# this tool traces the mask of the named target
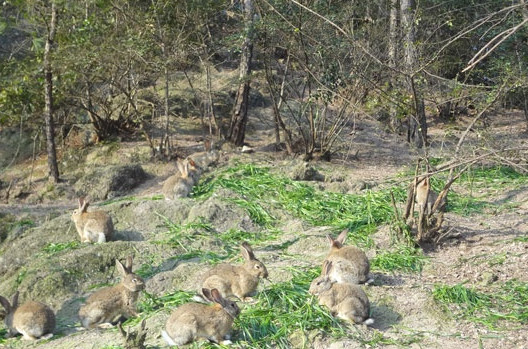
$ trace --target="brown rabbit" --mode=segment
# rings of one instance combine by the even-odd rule
[[[198,183],[200,175],[200,171],[193,159],[177,160],[177,166],[180,172],[166,179],[163,185],[162,190],[166,200],[173,200],[176,198],[187,197],[191,192],[193,186]]]
[[[310,293],[318,297],[319,304],[328,307],[333,315],[345,320],[360,324],[362,323],[368,325],[373,324],[374,320],[369,318],[370,308],[368,297],[360,286],[356,284],[346,283],[337,283],[331,280],[330,276],[332,267],[332,261],[324,261],[322,275],[313,280],[309,289]]]
[[[5,325],[8,330],[7,337],[11,337],[20,333],[25,340],[47,339],[52,338],[56,323],[54,312],[46,305],[40,302],[28,301],[20,306],[18,304],[19,291],[14,294],[11,304],[5,297],[0,296],[0,302],[6,311]]]
[[[202,293],[207,299],[217,304],[212,305],[208,305],[196,303],[187,303],[182,305],[173,311],[166,323],[166,331],[162,329],[162,335],[166,342],[171,346],[180,346],[191,342],[199,338],[203,338],[216,343],[231,344],[229,340],[224,341],[224,339],[228,339],[234,319],[240,314],[240,310],[236,303],[222,297],[217,289],[202,289]]]
[[[348,230],[343,230],[335,240],[330,235],[326,235],[330,245],[330,251],[325,260],[333,263],[332,271],[329,276],[332,281],[339,282],[345,282],[357,284],[369,282],[369,276],[370,266],[369,261],[365,253],[360,249],[354,246],[343,246],[343,243],[347,235]]]
[[[122,282],[114,286],[104,288],[94,293],[87,299],[85,304],[80,308],[79,315],[83,327],[88,328],[93,328],[97,326],[104,327],[109,327],[121,317],[137,316],[136,305],[137,298],[145,286],[142,278],[132,272],[132,258],[130,255],[126,261],[126,266],[124,266],[116,258],[116,267],[122,278]]]
[[[104,242],[109,241],[113,238],[114,228],[111,217],[104,211],[99,211],[87,212],[89,202],[84,200],[84,198],[79,198],[79,208],[74,211],[71,217],[80,236],[81,242]]]
[[[202,288],[216,288],[224,298],[228,298],[234,296],[243,301],[256,291],[260,278],[268,278],[268,272],[263,263],[256,258],[252,249],[246,241],[241,244],[241,252],[246,261],[243,265],[239,266],[230,265],[225,263],[217,265],[205,273],[202,278],[203,280]]]
[[[430,213],[439,195],[435,191],[431,189],[430,184],[430,178],[427,176],[417,181],[419,182],[416,185],[415,200],[418,205],[419,211],[426,204],[426,213]],[[445,212],[445,210],[447,203],[446,197],[444,197],[439,204],[438,209],[441,212]]]

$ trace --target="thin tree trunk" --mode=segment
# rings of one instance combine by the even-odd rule
[[[399,7],[398,0],[390,0],[389,4],[390,6],[389,29],[389,39],[388,52],[389,64],[392,68],[396,66],[398,51],[398,46],[397,46],[399,34],[398,33],[399,26],[398,25],[398,12]]]
[[[59,174],[56,153],[55,139],[54,134],[53,111],[53,77],[50,56],[56,30],[57,14],[57,10],[54,2],[51,3],[51,20],[49,24],[47,37],[46,40],[43,60],[45,76],[45,108],[44,115],[46,127],[46,138],[48,163],[50,179],[57,184],[59,181]]]
[[[415,15],[416,5],[414,0],[400,0],[401,15],[401,19],[405,34],[403,42],[404,48],[405,63],[408,75],[408,88],[414,99],[414,106],[413,104],[414,113],[411,112],[409,116],[407,138],[408,142],[412,142],[418,149],[427,144],[427,127],[424,103],[420,85],[415,82],[416,70],[418,67],[418,56],[416,48],[416,27],[414,19]]]
[[[253,46],[253,0],[244,0],[244,17],[246,29],[246,36],[242,48],[241,59],[239,69],[239,73],[240,85],[237,92],[228,136],[228,140],[237,146],[242,146],[245,138],[245,132],[248,116],[248,102],[249,98],[251,65]]]

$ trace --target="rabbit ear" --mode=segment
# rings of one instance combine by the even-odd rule
[[[326,276],[328,276],[330,272],[332,266],[332,262],[327,260],[326,259],[323,263],[322,274]]]
[[[211,293],[211,298],[212,296],[213,301],[224,306],[225,303],[225,299],[223,298],[218,290],[219,289],[213,288],[210,293]]]
[[[82,212],[86,212],[87,209],[89,205],[89,203],[84,197],[80,197],[82,198],[79,198],[79,211]]]
[[[338,248],[338,249],[342,247],[342,245],[337,239],[333,239],[328,233],[326,236],[331,248]]]
[[[252,249],[248,243],[247,242],[243,242],[241,245],[241,252],[243,257],[248,261],[254,260],[256,259]]]
[[[178,165],[178,170],[179,170],[182,176],[188,175],[187,174],[187,161],[178,160],[176,163],[177,167]]]
[[[130,273],[132,272],[133,258],[132,256],[128,256],[126,260],[125,269],[126,269],[128,273]]]
[[[116,260],[116,268],[119,273],[123,276],[127,276],[125,275],[129,274],[127,270],[123,265],[117,258]]]
[[[214,300],[211,294],[211,291],[207,288],[202,288],[202,293],[206,299],[212,302],[214,302]]]
[[[14,295],[13,296],[11,304],[12,309],[16,309],[18,306],[19,295],[19,291],[16,291]]]
[[[11,306],[9,302],[5,297],[1,296],[0,297],[0,303],[5,309],[8,314],[11,312]]]
[[[347,236],[348,230],[349,229],[344,229],[335,240],[337,242],[342,246]]]

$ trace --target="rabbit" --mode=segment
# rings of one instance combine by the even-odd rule
[[[213,148],[213,144],[210,139],[204,139],[204,147],[205,151],[192,154],[192,158],[201,168],[206,169],[212,165],[218,162],[220,155],[219,151]]]
[[[365,253],[360,249],[354,246],[343,246],[343,243],[347,235],[348,230],[343,230],[335,240],[329,235],[326,236],[330,244],[330,251],[325,260],[333,263],[333,267],[329,276],[332,281],[342,283],[346,282],[355,284],[368,283],[372,281],[369,277],[370,265],[369,261]]]
[[[11,337],[20,333],[25,340],[47,339],[52,338],[56,323],[55,315],[52,309],[43,303],[33,301],[29,301],[19,306],[18,304],[19,292],[14,293],[11,304],[6,298],[0,296],[0,302],[6,311],[5,321],[5,325],[8,330],[7,337]]]
[[[200,172],[195,162],[191,158],[183,160],[177,160],[177,165],[180,172],[171,176],[165,181],[162,188],[162,192],[164,195],[166,200],[171,200],[182,197],[187,197],[190,193],[193,187],[199,180]]]
[[[199,338],[204,338],[215,343],[230,344],[229,337],[229,333],[235,318],[240,314],[240,310],[236,302],[224,298],[216,288],[211,290],[203,288],[202,293],[207,299],[217,304],[210,305],[195,303],[187,303],[182,305],[173,311],[166,323],[166,330],[162,330],[162,336],[170,346],[180,346],[191,342]]]
[[[359,285],[350,283],[336,283],[330,278],[333,262],[329,261],[325,261],[323,265],[322,275],[314,279],[310,285],[309,292],[318,297],[319,304],[328,307],[333,315],[345,320],[360,324],[370,325],[374,323],[373,319],[369,318],[370,308],[368,297]]]
[[[145,287],[143,279],[132,272],[132,258],[130,255],[126,261],[126,266],[124,266],[116,258],[116,267],[118,271],[122,276],[122,280],[119,284],[101,289],[92,294],[86,301],[79,311],[79,316],[82,326],[86,328],[103,327],[110,327],[121,317],[138,316],[136,309],[136,302],[140,293]]]
[[[100,211],[86,212],[90,203],[83,198],[79,198],[79,208],[74,210],[71,217],[72,221],[73,221],[80,236],[81,242],[86,242],[90,243],[97,242],[101,243],[104,242],[109,241],[113,238],[114,228],[112,219],[105,211]]]
[[[268,272],[263,263],[256,258],[252,249],[246,241],[241,244],[241,252],[246,261],[243,265],[239,266],[230,265],[226,263],[217,265],[205,273],[202,278],[203,279],[202,288],[206,288],[210,289],[214,288],[218,289],[223,298],[228,298],[234,296],[243,301],[250,301],[249,295],[255,294],[260,278],[268,278]]]
[[[431,189],[430,184],[430,180],[428,176],[426,176],[418,181],[416,185],[415,192],[415,200],[418,205],[418,209],[421,211],[422,207],[425,205],[427,206],[425,212],[430,213],[439,195],[435,191]],[[438,209],[441,212],[445,212],[447,201],[446,197],[443,197],[439,204]]]

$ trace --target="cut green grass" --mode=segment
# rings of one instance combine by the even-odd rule
[[[81,245],[79,241],[69,241],[71,242],[59,243],[48,243],[42,250],[49,256],[50,256],[54,255],[63,251],[78,249]]]
[[[516,280],[512,280],[503,284],[494,286],[493,292],[484,292],[458,284],[453,286],[441,285],[436,285],[432,291],[433,297],[438,303],[445,305],[448,310],[453,311],[456,317],[460,318],[483,325],[490,329],[497,330],[504,330],[511,329],[511,324],[524,325],[528,323],[528,283]]]
[[[370,260],[372,270],[387,272],[401,271],[406,272],[420,272],[427,260],[420,249],[412,247],[401,246],[395,251],[388,251],[380,253]]]
[[[333,226],[336,230],[347,228],[354,232],[349,238],[358,244],[366,246],[373,245],[368,236],[375,231],[377,225],[390,222],[393,214],[389,190],[377,191],[368,190],[363,195],[356,195],[319,191],[306,183],[271,174],[268,168],[263,168],[248,164],[242,164],[220,172],[214,179],[207,180],[194,188],[193,196],[197,198],[204,198],[210,196],[216,188],[225,188],[230,190],[239,197],[226,199],[246,209],[253,221],[262,226],[268,227],[273,226],[277,219],[271,211],[286,212],[315,226]],[[398,201],[405,201],[405,188],[392,188]]]

